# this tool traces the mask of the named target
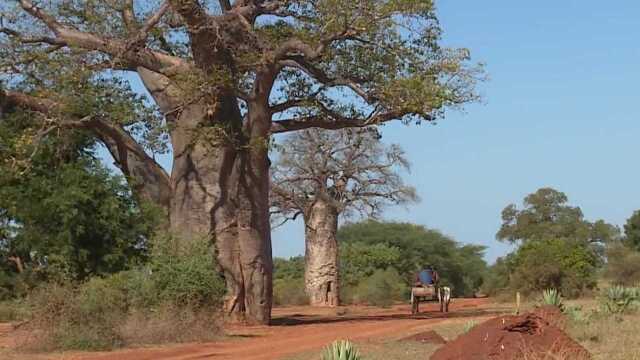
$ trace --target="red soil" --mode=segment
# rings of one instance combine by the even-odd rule
[[[591,358],[590,354],[581,346],[565,334],[558,325],[562,326],[564,322],[563,315],[556,309],[545,307],[523,315],[515,316],[502,316],[491,319],[479,325],[440,348],[432,355],[431,360],[506,360],[528,358],[546,358],[545,355],[552,354],[567,359],[583,360]]]
[[[398,305],[388,309],[359,306],[342,307],[338,309],[303,307],[276,308],[273,312],[274,318],[274,326],[240,327],[227,327],[226,332],[228,336],[217,341],[205,343],[197,343],[140,348],[98,353],[75,352],[37,355],[24,354],[4,352],[0,345],[0,359],[6,359],[87,360],[154,360],[159,359],[184,360],[189,359],[244,360],[274,360],[300,353],[318,354],[322,348],[337,339],[348,339],[358,341],[376,341],[384,339],[396,340],[432,329],[433,325],[444,322],[462,324],[470,320],[482,321],[494,316],[502,310],[490,307],[488,299],[456,299],[452,302],[449,314],[440,313],[437,304],[426,304],[419,315],[411,315],[409,305]],[[13,335],[0,333],[0,344],[6,339],[7,351],[11,348],[8,341]]]

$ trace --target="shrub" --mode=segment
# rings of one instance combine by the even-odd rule
[[[360,360],[361,358],[359,352],[355,346],[351,342],[344,340],[339,340],[326,347],[321,357],[321,360]]]
[[[157,292],[158,302],[173,302],[180,304],[218,305],[225,293],[225,286],[220,274],[216,271],[214,251],[210,244],[206,241],[196,239],[178,247],[173,239],[167,238],[159,241],[154,245],[151,262],[146,274],[151,280]]]
[[[304,289],[304,279],[300,278],[288,278],[286,279],[275,279],[273,285],[273,301],[275,305],[303,305],[308,304],[308,298]]]
[[[20,321],[26,319],[30,316],[29,309],[23,301],[13,300],[6,300],[1,302],[0,303],[0,322]]]
[[[122,345],[123,340],[116,330],[126,317],[126,293],[109,279],[95,278],[79,287],[75,287],[70,284],[46,284],[37,289],[30,297],[31,306],[34,312],[34,326],[40,334],[33,345],[46,349],[72,349],[101,350],[108,349]]]
[[[351,301],[356,303],[365,302],[371,305],[385,307],[392,305],[394,301],[401,300],[407,291],[407,287],[404,283],[402,278],[395,269],[389,268],[385,270],[377,270],[369,277],[364,280],[356,287],[351,296]]]
[[[640,251],[621,245],[611,246],[607,251],[607,264],[605,274],[605,276],[613,282],[613,283],[625,285],[632,285],[640,282]]]
[[[160,247],[155,249],[149,266],[108,276],[104,278],[93,278],[82,284],[64,283],[51,283],[41,287],[30,296],[30,307],[34,310],[32,326],[35,333],[40,334],[33,345],[46,349],[72,349],[95,350],[109,349],[132,343],[178,342],[184,341],[207,340],[218,333],[217,310],[224,293],[224,286],[221,278],[215,271],[213,253],[209,246],[191,244],[174,251],[167,247]]]
[[[524,243],[513,257],[509,259],[513,274],[510,280],[510,287],[526,294],[550,288],[559,289],[565,296],[572,297],[578,296],[586,290],[595,287],[596,268],[598,263],[597,256],[585,244],[568,239],[547,239]]]
[[[144,309],[137,309],[133,310],[118,330],[126,344],[151,344],[188,342],[212,340],[219,336],[221,327],[217,313],[209,309],[196,306],[178,306],[174,304],[164,304],[149,312]]]

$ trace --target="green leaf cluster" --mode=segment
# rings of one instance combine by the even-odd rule
[[[481,286],[486,268],[486,264],[482,258],[485,247],[474,245],[462,245],[438,231],[429,229],[422,226],[408,223],[383,222],[371,220],[347,225],[340,228],[337,235],[341,250],[341,270],[346,272],[340,274],[348,280],[371,273],[372,268],[384,270],[389,267],[396,269],[407,286],[413,284],[415,273],[429,264],[436,267],[441,277],[442,283],[451,286],[457,296],[471,296]]]

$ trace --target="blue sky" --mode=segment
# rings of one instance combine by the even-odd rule
[[[387,219],[415,222],[440,230],[461,242],[481,244],[489,247],[486,257],[490,262],[510,249],[494,239],[500,224],[500,211],[511,202],[520,203],[524,196],[543,186],[551,186],[566,193],[572,203],[581,207],[588,219],[602,219],[620,225],[640,206],[640,167],[636,157],[640,149],[640,95],[638,89],[640,85],[640,28],[637,20],[640,16],[640,3],[631,1],[489,1],[438,1],[438,12],[447,45],[470,48],[475,61],[485,62],[490,79],[479,87],[485,99],[482,104],[468,106],[464,112],[451,112],[436,125],[405,126],[400,124],[386,125],[382,130],[384,142],[401,144],[413,165],[412,172],[404,180],[417,188],[422,202],[408,209],[390,208],[384,213]],[[304,253],[303,228],[298,222],[273,232],[274,256],[289,256]]]
[[[447,46],[468,47],[476,61],[485,63],[490,80],[480,85],[484,103],[469,106],[462,112],[451,111],[436,125],[415,125],[389,124],[382,128],[384,142],[401,144],[413,165],[412,171],[404,180],[417,188],[422,202],[408,208],[388,208],[385,219],[418,223],[440,230],[461,242],[488,245],[486,259],[491,261],[507,252],[510,248],[496,241],[495,234],[500,225],[500,211],[511,202],[520,203],[524,196],[544,186],[551,186],[566,193],[573,204],[580,206],[588,219],[602,219],[620,226],[640,204],[640,167],[636,159],[640,146],[640,98],[638,92],[640,81],[640,28],[637,20],[640,16],[640,2],[616,0],[607,2],[567,0],[525,1],[438,1],[438,12]],[[287,257],[304,253],[303,225],[299,222],[276,229],[273,233],[274,255]]]

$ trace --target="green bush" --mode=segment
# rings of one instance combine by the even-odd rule
[[[574,297],[578,296],[588,289],[594,288],[596,284],[596,271],[598,263],[598,258],[585,244],[567,239],[547,239],[524,243],[509,260],[509,266],[511,270],[510,285],[512,289],[521,291],[526,294],[535,293],[550,288],[558,289],[563,294],[569,297]]]
[[[365,279],[356,286],[348,296],[351,298],[346,300],[355,303],[366,303],[375,306],[387,307],[391,305],[396,301],[401,300],[405,297],[408,288],[404,283],[402,278],[395,269],[389,268],[385,270],[376,270],[372,275]]]
[[[308,304],[308,297],[305,292],[304,282],[304,278],[289,278],[287,279],[276,279],[273,283],[273,301],[275,305],[303,305]]]
[[[142,275],[150,278],[157,293],[158,302],[171,302],[188,304],[195,303],[203,305],[218,305],[224,296],[225,290],[225,285],[215,266],[216,262],[213,249],[206,241],[195,240],[179,247],[173,245],[174,240],[168,239],[154,246],[149,269],[145,269],[147,275]],[[151,302],[152,298],[147,300]]]
[[[409,285],[413,283],[415,274],[425,266],[431,264],[437,268],[443,285],[452,287],[453,296],[472,296],[482,284],[483,276],[486,270],[486,264],[483,259],[484,247],[477,245],[462,245],[436,230],[428,229],[422,226],[408,223],[382,222],[369,220],[359,223],[349,224],[340,227],[337,236],[340,246],[340,278],[343,285],[354,286],[377,270],[392,267],[397,270],[405,284]]]

